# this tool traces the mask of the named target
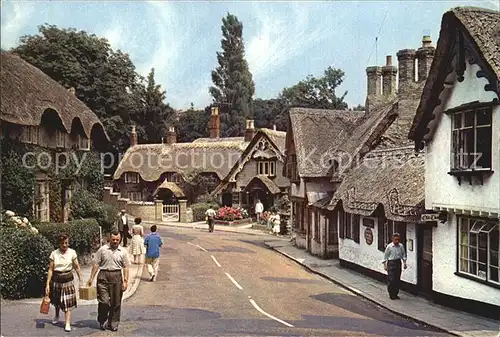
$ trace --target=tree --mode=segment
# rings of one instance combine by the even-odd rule
[[[178,141],[181,142],[191,142],[198,138],[206,137],[210,136],[209,135],[208,127],[210,118],[210,107],[208,107],[204,110],[194,110],[194,107],[190,107],[192,108],[180,114],[179,120],[176,127],[177,131]]]
[[[137,112],[134,117],[137,127],[138,136],[141,143],[161,143],[163,137],[164,137],[169,126],[173,126],[175,115],[174,110],[165,102],[166,96],[166,92],[162,90],[161,85],[156,84],[154,76],[156,71],[152,68],[148,76],[146,85],[140,87],[137,94],[139,107]]]
[[[260,128],[272,128],[275,124],[277,130],[286,131],[287,127],[287,111],[283,101],[279,99],[274,98],[272,99],[255,99],[253,102],[254,115],[255,127]]]
[[[228,13],[222,20],[222,24],[221,28],[223,37],[221,41],[222,52],[217,52],[218,67],[212,71],[212,79],[214,86],[209,87],[209,91],[213,98],[214,103],[223,104],[224,102],[221,119],[221,136],[231,136],[240,135],[244,131],[245,119],[252,116],[252,98],[255,91],[255,87],[252,76],[249,70],[248,64],[244,57],[244,45],[242,36],[243,26],[236,16]]]
[[[180,185],[187,199],[188,204],[194,203],[198,197],[211,193],[217,186],[219,182],[217,178],[212,174],[204,173],[199,170],[194,170],[186,175]]]
[[[284,88],[279,98],[285,105],[289,106],[313,108],[332,109],[347,109],[347,105],[344,101],[347,91],[340,97],[337,97],[336,92],[337,87],[341,85],[344,79],[344,73],[342,70],[333,68],[330,66],[324,71],[324,75],[318,79],[312,75],[308,75],[306,79],[289,88]]]
[[[74,87],[76,96],[95,112],[103,123],[111,139],[114,151],[122,151],[129,145],[129,133],[127,127],[131,120],[137,107],[136,96],[138,81],[140,77],[135,71],[135,67],[127,54],[120,51],[113,51],[108,41],[75,29],[61,29],[54,25],[46,24],[38,27],[39,34],[22,36],[20,45],[11,51],[39,69],[66,88]]]

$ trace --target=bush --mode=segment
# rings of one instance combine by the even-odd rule
[[[1,245],[0,248],[0,253],[2,257],[0,260],[0,284],[2,297],[10,299],[20,299],[30,297],[39,297],[44,294],[50,254],[54,247],[44,236],[35,234],[29,230],[1,225],[0,232]]]
[[[248,218],[248,214],[247,210],[244,209],[239,207],[237,208],[227,206],[222,208],[218,209],[217,219],[228,221],[240,220],[246,218]]]
[[[95,198],[95,196],[90,192],[83,188],[80,188],[75,191],[71,201],[71,212],[70,219],[75,220],[94,218],[102,228],[104,233],[110,231],[112,227],[118,218],[119,210],[113,206],[105,203]]]
[[[39,231],[52,245],[54,249],[58,248],[58,239],[61,234],[67,234],[70,238],[70,247],[76,251],[79,257],[91,254],[93,250],[100,247],[99,225],[96,219],[84,219],[82,220],[73,220],[68,223],[43,223],[38,226]]]
[[[220,205],[217,198],[214,197],[209,194],[205,194],[196,198],[196,203],[203,203],[217,205],[220,207]]]
[[[203,221],[205,220],[205,213],[210,207],[211,205],[215,210],[219,209],[217,204],[203,203],[197,203],[191,205],[192,212],[193,216],[193,220],[194,222]]]

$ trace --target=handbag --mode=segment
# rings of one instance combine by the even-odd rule
[[[49,296],[45,296],[42,300],[40,307],[40,313],[43,314],[47,314],[49,313],[50,305],[50,300]]]

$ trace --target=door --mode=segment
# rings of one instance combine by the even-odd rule
[[[432,248],[433,244],[432,239],[432,231],[433,227],[430,225],[416,225],[419,226],[417,234],[418,248],[417,252],[418,266],[418,283],[419,289],[422,294],[427,296],[431,295],[432,291],[432,272],[433,268],[432,261],[433,252]]]

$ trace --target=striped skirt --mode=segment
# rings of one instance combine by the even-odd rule
[[[55,307],[59,307],[61,310],[65,312],[70,309],[77,307],[77,301],[76,290],[74,284],[74,277],[72,272],[61,273],[59,272],[54,272],[53,279],[50,296],[51,302]]]

